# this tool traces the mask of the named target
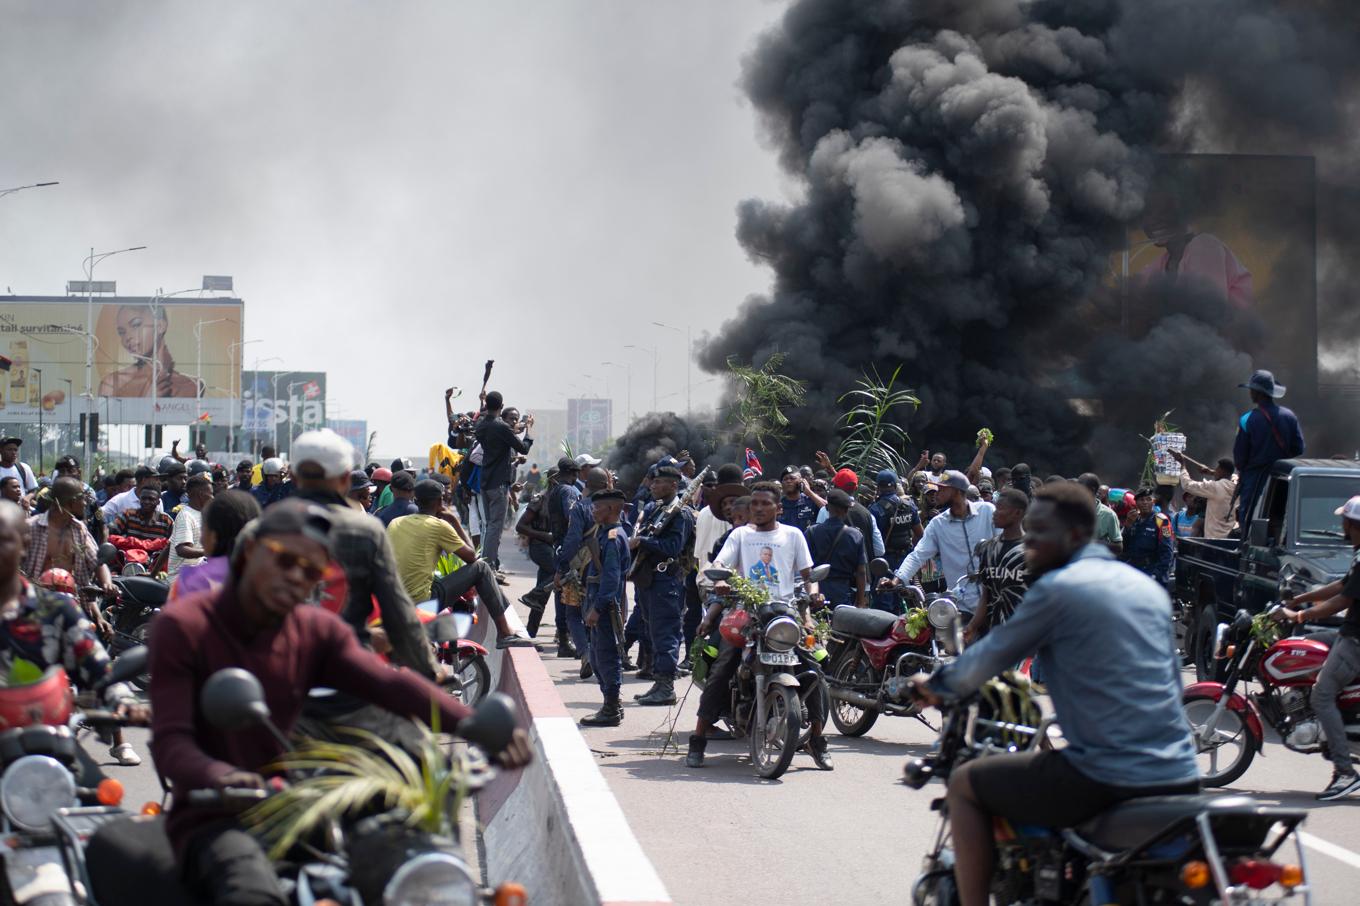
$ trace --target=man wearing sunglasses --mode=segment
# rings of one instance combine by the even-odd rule
[[[262,773],[283,753],[279,742],[263,727],[223,732],[195,712],[202,685],[216,670],[241,666],[259,679],[273,721],[285,735],[293,731],[311,687],[333,687],[398,714],[429,721],[432,708],[438,711],[443,731],[454,731],[470,712],[461,702],[410,670],[392,669],[360,645],[352,629],[324,608],[305,605],[329,567],[334,522],[327,507],[292,499],[271,506],[233,554],[228,582],[219,592],[200,592],[181,599],[158,618],[152,661],[153,756],[159,769],[179,791],[234,787],[263,787]],[[166,828],[193,893],[212,903],[286,904],[273,868],[259,843],[242,829],[237,817],[221,810],[190,805],[188,795],[176,795]],[[527,737],[520,729],[505,751],[495,754],[506,767],[522,767],[531,757]]]

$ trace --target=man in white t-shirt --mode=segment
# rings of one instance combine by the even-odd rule
[[[749,524],[733,530],[714,561],[714,565],[731,568],[737,575],[766,585],[772,597],[788,599],[794,595],[798,576],[809,582],[813,563],[804,532],[779,522],[783,491],[774,481],[755,484],[750,493]],[[702,767],[708,734],[731,700],[730,683],[741,662],[742,649],[723,641],[721,652],[711,668],[699,705],[695,731],[690,738],[686,764],[693,768]],[[815,690],[807,698],[812,729],[807,749],[821,770],[832,770],[833,766],[823,731],[825,717],[821,690]],[[698,631],[700,639],[707,635],[722,609],[717,603],[705,614]],[[724,591],[722,582],[714,590]]]
[[[200,564],[206,555],[202,547],[202,511],[213,498],[214,492],[210,475],[200,472],[186,482],[186,503],[180,507],[175,519],[169,546],[170,550],[167,569],[168,576],[173,580],[182,566]]]
[[[0,479],[7,477],[13,477],[18,480],[23,495],[29,495],[36,491],[38,486],[32,469],[26,464],[18,460],[18,451],[23,442],[21,438],[15,437],[7,437],[0,440]]]

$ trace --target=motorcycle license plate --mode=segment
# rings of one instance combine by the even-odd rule
[[[781,666],[795,666],[798,662],[798,656],[793,652],[778,652],[762,651],[760,654],[760,660],[762,664]]]

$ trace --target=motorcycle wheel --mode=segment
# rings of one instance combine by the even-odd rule
[[[489,694],[491,681],[490,670],[481,654],[464,654],[457,656],[454,666],[454,673],[461,683],[463,688],[452,691],[454,695],[470,708],[474,708]]]
[[[955,906],[959,903],[955,880],[951,869],[937,869],[919,876],[914,882],[911,895],[912,906]]]
[[[752,725],[750,733],[750,748],[752,761],[760,777],[766,779],[777,779],[787,770],[797,749],[801,731],[800,704],[795,690],[783,685],[772,685],[766,690],[765,717],[765,726]]]
[[[1212,744],[1205,746],[1197,742],[1197,762],[1200,770],[1202,786],[1221,787],[1231,783],[1241,777],[1251,763],[1256,752],[1256,746],[1242,713],[1226,708],[1218,720]],[[1206,723],[1217,704],[1213,697],[1197,694],[1183,696],[1183,709],[1197,741],[1200,730]]]
[[[831,718],[841,735],[849,737],[862,737],[872,728],[879,716],[878,712],[864,709],[848,702],[832,698]],[[846,657],[836,665],[831,680],[832,684],[846,687],[855,685],[855,677],[861,663],[857,657]]]

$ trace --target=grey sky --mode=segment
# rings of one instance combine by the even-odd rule
[[[736,83],[742,54],[782,6],[757,0],[593,0],[489,3],[333,2],[7,3],[0,14],[0,187],[55,178],[63,185],[0,199],[0,285],[21,294],[60,294],[88,251],[146,244],[149,250],[109,260],[96,274],[130,295],[195,287],[202,274],[232,274],[246,305],[246,338],[262,338],[245,358],[282,356],[286,368],[327,370],[334,415],[368,418],[383,453],[416,453],[441,436],[441,390],[453,382],[474,391],[487,355],[498,360],[493,384],[523,408],[563,406],[565,395],[606,386],[623,409],[624,373],[599,361],[632,362],[634,409],[651,407],[651,356],[620,348],[626,343],[661,346],[661,407],[684,410],[683,339],[651,326],[652,320],[715,329],[747,294],[767,287],[770,273],[748,262],[733,237],[737,201],[781,194],[778,172]],[[695,402],[715,400],[717,384],[696,385]]]

